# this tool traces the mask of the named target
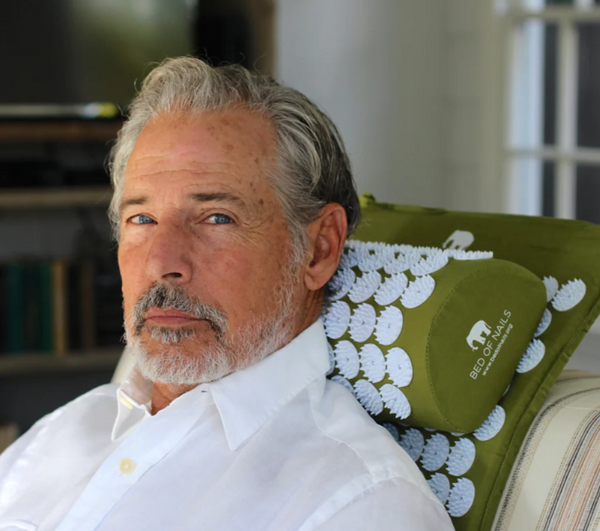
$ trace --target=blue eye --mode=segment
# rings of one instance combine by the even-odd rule
[[[209,216],[206,221],[209,224],[217,224],[215,225],[228,224],[233,223],[233,220],[228,216],[224,214],[214,214],[210,216]]]
[[[140,225],[144,224],[148,224],[155,223],[153,219],[147,216],[143,215],[132,216],[131,221],[132,223]]]

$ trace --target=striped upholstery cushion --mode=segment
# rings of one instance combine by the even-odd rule
[[[600,374],[566,370],[561,376],[550,392],[544,404],[534,420],[514,464],[492,527],[495,531],[550,530],[600,530]]]

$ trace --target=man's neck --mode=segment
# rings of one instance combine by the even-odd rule
[[[151,415],[154,415],[169,405],[176,398],[193,389],[200,384],[190,385],[180,385],[166,384],[155,381],[152,392]]]

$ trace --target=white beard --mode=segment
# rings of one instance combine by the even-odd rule
[[[126,340],[140,372],[147,380],[173,385],[197,385],[218,380],[233,372],[247,367],[263,359],[290,341],[293,321],[296,313],[293,303],[293,294],[295,283],[292,268],[284,274],[282,284],[274,289],[275,309],[268,315],[260,318],[256,317],[236,332],[231,340],[218,336],[206,347],[199,342],[194,329],[188,328],[178,330],[164,327],[148,327],[152,338],[160,343],[159,351],[149,352],[139,334],[133,333],[125,321]],[[179,344],[184,340],[191,342],[197,340],[198,349],[187,347],[185,351]],[[222,325],[227,327],[227,322],[224,318]],[[132,311],[132,323],[134,319]]]

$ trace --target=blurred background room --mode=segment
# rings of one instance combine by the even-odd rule
[[[0,0],[0,309],[0,426],[0,449],[45,414],[94,387],[109,382],[123,348],[120,279],[106,211],[111,195],[105,160],[135,89],[153,65],[165,58],[187,54],[202,57],[215,64],[236,63],[262,71],[305,93],[332,117],[346,143],[360,193],[369,192],[382,201],[470,211],[503,212],[600,221],[600,0],[18,0]],[[583,341],[569,366],[600,371],[600,326]]]

